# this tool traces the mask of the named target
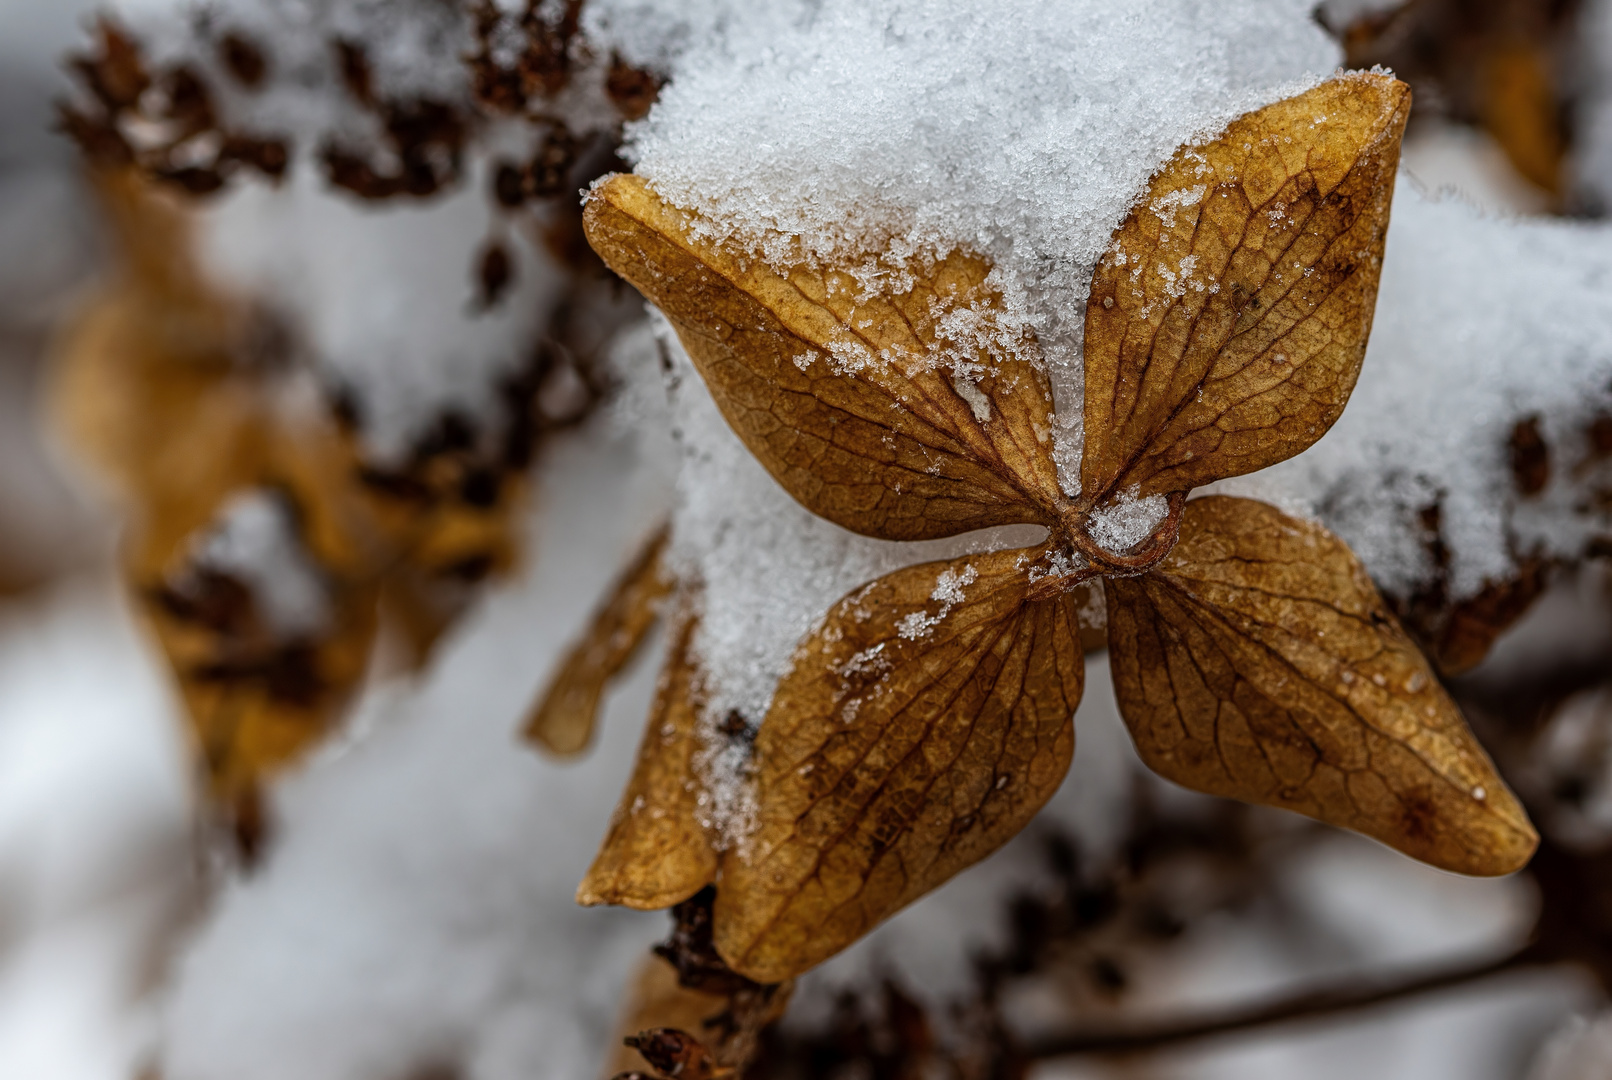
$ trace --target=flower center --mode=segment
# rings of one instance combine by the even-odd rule
[[[1173,548],[1178,539],[1181,514],[1185,501],[1185,492],[1145,497],[1123,494],[1090,508],[1073,507],[1063,514],[1058,531],[1067,545],[1089,563],[1094,574],[1105,576],[1137,576],[1158,564]]]

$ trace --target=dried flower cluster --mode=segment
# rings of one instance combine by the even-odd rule
[[[514,520],[525,491],[525,467],[541,434],[579,416],[546,417],[532,400],[555,358],[551,351],[507,387],[512,418],[500,445],[484,446],[450,416],[402,467],[381,469],[367,462],[339,405],[326,399],[271,318],[202,281],[187,249],[186,221],[139,177],[113,172],[101,178],[102,190],[122,229],[127,268],[78,323],[63,349],[58,394],[65,424],[129,505],[132,529],[124,551],[127,578],[170,658],[184,694],[210,798],[249,855],[261,842],[261,783],[304,753],[333,726],[369,663],[382,613],[418,664],[483,580],[514,560]]]
[[[927,276],[882,293],[834,267],[773,268],[709,240],[698,219],[663,202],[643,180],[623,175],[595,187],[584,218],[593,247],[668,316],[732,427],[786,490],[818,514],[865,535],[908,541],[1020,521],[1047,527],[1044,544],[899,570],[844,597],[800,645],[752,744],[755,828],[733,843],[702,826],[703,779],[693,767],[700,677],[687,647],[696,604],[677,617],[673,648],[634,774],[597,862],[578,892],[581,900],[660,908],[716,883],[714,947],[735,971],[764,984],[788,979],[828,957],[1021,830],[1064,778],[1083,679],[1076,587],[1105,577],[1116,693],[1141,755],[1160,774],[1199,790],[1283,807],[1372,835],[1422,860],[1470,874],[1506,874],[1526,862],[1538,838],[1434,675],[1346,547],[1320,527],[1248,499],[1187,499],[1191,488],[1272,465],[1313,444],[1341,413],[1357,376],[1370,325],[1407,90],[1386,76],[1350,75],[1239,119],[1211,142],[1181,148],[1119,229],[1094,278],[1086,327],[1085,448],[1077,496],[1062,490],[1050,451],[1052,398],[1032,340],[1010,330],[981,260],[958,252],[933,260]]]

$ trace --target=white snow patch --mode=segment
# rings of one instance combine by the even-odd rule
[[[1372,335],[1360,379],[1340,420],[1313,448],[1250,479],[1225,482],[1218,490],[1272,492],[1305,503],[1360,556],[1379,584],[1406,592],[1433,574],[1428,533],[1418,514],[1436,502],[1449,555],[1449,591],[1457,601],[1512,573],[1518,553],[1576,557],[1607,520],[1590,509],[1574,477],[1589,452],[1585,431],[1595,415],[1612,410],[1612,227],[1560,221],[1484,219],[1464,203],[1429,200],[1403,179],[1398,184]],[[1536,415],[1551,453],[1551,482],[1539,496],[1519,497],[1511,476],[1508,443],[1515,423]]]
[[[257,612],[276,635],[285,638],[313,636],[328,626],[332,617],[327,582],[303,546],[286,499],[272,490],[253,488],[231,496],[220,509],[211,527],[193,539],[189,566],[197,570],[213,571],[235,577],[250,589]]]
[[[972,564],[966,564],[960,572],[949,568],[939,574],[930,598],[941,605],[932,616],[923,611],[910,612],[897,623],[898,634],[905,639],[914,640],[927,636],[941,623],[955,605],[963,602],[965,589],[978,579],[978,572]]]
[[[454,408],[473,418],[490,414],[497,399],[497,381],[523,361],[560,299],[564,277],[548,252],[512,229],[503,238],[516,270],[507,294],[489,311],[476,304],[473,268],[488,235],[502,232],[487,195],[485,163],[474,164],[464,185],[429,202],[393,202],[375,208],[328,187],[315,163],[301,162],[281,186],[241,183],[202,213],[201,253],[209,275],[235,292],[286,318],[306,357],[328,385],[351,390],[359,405],[365,452],[377,462],[398,463],[441,412]]]

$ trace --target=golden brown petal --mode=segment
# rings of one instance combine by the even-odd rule
[[[663,908],[691,897],[716,877],[718,855],[698,817],[703,785],[696,773],[696,756],[702,747],[699,734],[700,704],[697,691],[698,672],[690,650],[697,622],[685,615],[675,630],[634,768],[600,850],[577,891],[577,902],[584,905],[613,904],[648,910]]]
[[[1342,542],[1320,527],[1251,500],[1215,497],[1188,502],[1178,546],[1153,573],[1108,582],[1111,666],[1120,707],[1144,761],[1157,773],[1196,790],[1289,809],[1367,834],[1427,863],[1463,873],[1498,876],[1524,866],[1538,842],[1532,826],[1423,658],[1390,614],[1358,561]]]
[[[778,481],[809,509],[851,530],[887,539],[912,540],[947,536],[992,525],[1025,522],[1050,523],[1059,495],[1051,453],[1051,392],[1033,338],[1004,328],[1001,298],[985,280],[990,267],[979,258],[954,252],[903,294],[866,296],[849,273],[796,267],[784,275],[702,238],[698,219],[663,202],[637,176],[617,175],[593,191],[584,217],[589,241],[604,260],[667,314],[731,426]],[[936,313],[965,312],[982,339],[965,346],[947,339]]]
[[[1029,600],[1025,552],[1006,551],[917,566],[885,576],[843,598],[797,652],[792,670],[782,681],[757,739],[757,830],[724,854],[715,912],[715,946],[735,971],[769,983],[795,975],[842,949],[882,920],[1002,845],[1022,828],[1060,785],[1073,752],[1072,716],[1082,694],[1083,662],[1076,609],[1068,595]]]
[[[1122,225],[1094,274],[1086,321],[1083,490],[1090,501],[1140,485],[1141,495],[1172,492],[1256,470],[1293,456],[1319,439],[1339,416],[1356,382],[1372,321],[1401,136],[1409,106],[1409,89],[1388,76],[1351,73],[1234,121],[1216,140],[1178,150]]]
[[[552,753],[563,756],[581,752],[591,739],[600,700],[607,684],[626,665],[659,617],[661,603],[672,586],[660,562],[669,532],[664,525],[650,537],[614,585],[605,605],[597,612],[582,638],[568,652],[524,729],[527,737]]]

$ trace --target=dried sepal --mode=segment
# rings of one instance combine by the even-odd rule
[[[1146,194],[1124,221],[1094,274],[1086,318],[1083,490],[1091,500],[1139,486],[1142,495],[1173,492],[1256,470],[1293,456],[1319,439],[1339,416],[1356,382],[1372,321],[1401,136],[1409,107],[1409,88],[1387,76],[1355,73],[1243,116],[1206,144],[1182,147],[1152,180]]]
[[[660,606],[673,584],[662,566],[661,558],[669,532],[663,524],[649,538],[614,584],[607,599],[596,613],[582,637],[566,654],[523,730],[526,737],[553,754],[566,756],[581,752],[590,741],[601,697],[610,680],[626,665],[658,619]]]
[[[1111,664],[1119,706],[1144,761],[1157,773],[1192,789],[1283,808],[1364,833],[1434,866],[1479,876],[1509,873],[1525,864],[1538,842],[1534,830],[1423,657],[1398,626],[1356,557],[1330,532],[1255,501],[1214,496],[1187,503],[1179,545],[1152,574],[1108,582]]]
[[[698,672],[691,646],[698,622],[685,612],[678,617],[633,770],[600,849],[576,893],[577,902],[584,905],[613,904],[647,910],[663,908],[687,899],[715,879],[718,861],[717,851],[700,820],[700,797],[704,789],[696,770],[696,758],[701,749]]]
[[[775,982],[802,972],[853,942],[880,921],[1002,845],[1021,829],[1061,784],[1074,749],[1072,718],[1084,685],[1077,610],[1068,595],[1030,599],[1029,552],[1005,551],[916,566],[887,575],[843,598],[799,648],[756,738],[756,830],[724,854],[715,911],[715,947],[736,971],[760,982]]]
[[[618,175],[592,190],[584,217],[589,241],[602,259],[666,313],[730,425],[778,481],[812,511],[856,532],[897,541],[942,537],[992,525],[1052,521],[1061,498],[1051,455],[1051,392],[1033,337],[1008,327],[985,260],[954,251],[903,292],[869,295],[849,272],[798,266],[783,274],[705,238],[698,219],[661,201],[638,176]]]

